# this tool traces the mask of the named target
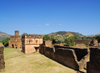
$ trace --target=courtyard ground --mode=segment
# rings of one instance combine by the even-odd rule
[[[0,73],[76,73],[78,72],[72,69],[62,65],[63,64],[56,63],[58,62],[51,60],[53,59],[50,59],[39,53],[25,54],[21,53],[21,49],[17,49],[19,50],[12,48],[4,48],[4,52],[5,64],[5,71]]]

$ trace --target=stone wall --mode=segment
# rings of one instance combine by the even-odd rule
[[[81,49],[68,47],[62,46],[57,46],[57,45],[51,48],[49,47],[44,46],[46,45],[40,45],[39,50],[40,53],[43,54],[48,57],[54,60],[67,66],[73,69],[78,70],[85,68],[86,68],[86,65],[89,60],[88,57],[89,59],[89,53],[87,49]]]
[[[4,71],[5,67],[4,57],[3,53],[4,55],[4,47],[0,42],[0,71]]]
[[[90,44],[92,40],[74,40],[72,41],[76,44],[85,44],[86,42]]]
[[[52,47],[52,41],[48,40],[44,40],[43,42],[43,46],[44,45],[48,47]]]
[[[100,49],[96,48],[90,48],[90,62],[88,62],[87,67],[87,73],[100,73]]]

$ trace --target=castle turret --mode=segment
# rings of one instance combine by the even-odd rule
[[[15,36],[19,36],[19,31],[15,31]]]

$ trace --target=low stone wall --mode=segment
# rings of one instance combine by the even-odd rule
[[[100,73],[100,49],[96,48],[90,48],[90,62],[88,62],[87,67],[87,73]]]
[[[90,44],[92,40],[74,40],[72,41],[76,44],[85,44],[86,42]]]
[[[44,45],[40,45],[39,50],[41,54],[43,54],[48,57],[52,59],[65,65],[73,69],[78,70],[85,68],[86,68],[86,65],[89,59],[88,60],[89,54],[89,53],[87,49],[81,49],[68,47],[62,46],[54,46],[53,48],[47,47]]]
[[[4,57],[3,52],[4,52],[4,48],[3,45],[0,45],[0,71],[4,71],[5,67]]]

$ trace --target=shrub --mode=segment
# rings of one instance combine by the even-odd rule
[[[43,40],[50,40],[50,36],[48,35],[44,35],[43,38]]]
[[[85,43],[86,45],[90,45],[86,42]]]
[[[2,40],[2,43],[5,47],[8,46],[8,45],[10,38],[7,37],[6,39]]]
[[[58,35],[54,37],[55,42],[58,43],[63,43],[64,41],[64,40],[63,36],[59,35]]]
[[[73,43],[74,38],[75,39],[78,39],[77,36],[72,36],[64,39],[66,40],[64,42],[69,45],[72,46],[76,45]]]

